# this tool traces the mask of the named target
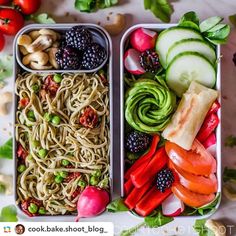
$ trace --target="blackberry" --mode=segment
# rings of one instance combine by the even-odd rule
[[[142,52],[140,56],[140,64],[146,72],[156,73],[161,69],[161,65],[160,63],[158,54],[153,50],[147,50],[143,52]]]
[[[158,190],[163,193],[167,189],[171,187],[173,182],[174,182],[174,175],[171,169],[167,168],[164,169],[163,169],[159,172],[158,172],[157,176],[157,180],[156,182]]]
[[[84,28],[78,26],[74,26],[76,27],[72,27],[69,31],[66,32],[66,41],[67,45],[71,46],[72,47],[82,51],[86,49],[89,44],[91,44],[92,40],[92,35],[90,31]]]
[[[151,141],[151,137],[150,135],[135,131],[132,131],[132,132],[128,134],[126,138],[126,142],[125,145],[127,150],[133,153],[135,153],[146,150],[148,147]]]
[[[105,48],[100,45],[96,43],[92,43],[84,52],[82,61],[82,65],[84,69],[88,69],[90,70],[96,68],[100,65],[102,64],[106,57],[106,52]]]
[[[81,56],[79,52],[71,47],[67,46],[64,48],[60,48],[56,54],[56,56],[55,54],[56,60],[61,70],[62,69],[68,70],[70,69],[74,70],[82,68],[81,67]]]

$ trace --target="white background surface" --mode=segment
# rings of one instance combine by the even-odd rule
[[[67,23],[83,22],[96,23],[100,22],[104,23],[108,20],[106,18],[110,12],[125,13],[127,16],[127,28],[137,23],[155,23],[160,22],[148,11],[144,11],[143,4],[143,0],[120,0],[121,4],[119,6],[108,9],[102,10],[92,14],[82,14],[76,11],[73,6],[74,0],[42,0],[43,3],[40,11],[50,13],[58,23]],[[222,97],[222,160],[223,166],[231,166],[236,165],[236,160],[235,149],[226,148],[223,144],[226,137],[231,134],[236,134],[236,124],[235,120],[236,114],[236,68],[232,62],[233,53],[236,52],[236,30],[232,28],[232,32],[228,44],[222,47]],[[202,19],[215,15],[219,15],[225,17],[226,22],[228,22],[228,16],[236,13],[236,0],[171,0],[175,11],[172,17],[171,23],[177,22],[180,16],[186,12],[192,10],[196,11]],[[119,133],[119,72],[119,48],[120,36],[113,37],[114,53],[114,114],[114,161],[114,171],[115,173],[114,180],[115,194],[119,194]],[[172,223],[159,229],[142,229],[136,235],[167,235],[171,236],[176,235],[192,236],[196,234],[191,230],[194,220],[185,218],[179,218]],[[102,215],[86,221],[112,221],[115,225],[116,236],[122,230],[133,226],[143,221],[128,213],[110,214],[106,213]],[[213,218],[223,219],[228,226],[228,230],[231,226],[232,232],[227,235],[236,235],[236,203],[230,202],[223,198],[221,206]],[[13,112],[4,118],[0,117],[0,144],[2,144],[5,140],[11,136],[11,128],[10,121],[12,124]],[[59,217],[30,219],[20,215],[20,221],[74,221],[73,217]],[[13,173],[13,162],[0,160],[0,173]],[[0,208],[6,205],[14,204],[13,196],[7,197],[0,196]],[[13,85],[14,77],[8,79],[8,86],[4,88],[4,91],[13,91]],[[12,49],[12,38],[7,38],[8,44],[4,53],[11,53]]]

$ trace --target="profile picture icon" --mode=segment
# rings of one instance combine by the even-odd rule
[[[25,228],[22,224],[18,224],[17,226],[16,224],[15,230],[16,234],[20,235],[24,234],[25,230]]]

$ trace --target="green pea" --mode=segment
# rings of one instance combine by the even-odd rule
[[[63,177],[61,178],[66,178],[68,176],[68,172],[64,171],[61,171],[59,174],[59,176]]]
[[[33,84],[35,85],[32,85],[31,89],[32,87],[32,89],[35,93],[39,92],[40,88],[38,84]]]
[[[40,142],[36,140],[32,140],[31,143],[32,147],[35,148],[39,146],[40,146]]]
[[[45,215],[46,213],[46,209],[44,207],[40,207],[38,213],[41,215]]]
[[[100,169],[96,170],[95,170],[92,175],[96,177],[101,177],[102,174]]]
[[[47,154],[47,150],[45,149],[40,149],[38,152],[38,153],[41,158],[45,158]]]
[[[6,186],[4,184],[0,183],[0,194],[5,193],[6,189]]]
[[[60,83],[62,80],[62,75],[60,74],[55,74],[53,78],[53,79],[56,83]]]
[[[81,180],[80,181],[79,179],[78,186],[82,187],[86,187],[86,185],[87,185],[85,181]]]
[[[23,173],[26,169],[26,166],[22,164],[18,166],[17,170],[19,173]]]
[[[46,113],[44,114],[44,118],[47,122],[51,122],[51,121],[53,117],[50,113]]]
[[[38,206],[36,204],[32,203],[31,202],[28,208],[28,211],[33,214],[37,213],[38,209]]]
[[[93,185],[97,185],[99,182],[98,178],[94,176],[91,176],[90,180],[90,184]]]
[[[69,161],[64,159],[65,160],[61,160],[63,161],[61,162],[63,166],[67,166],[71,163]]]
[[[34,122],[35,120],[35,116],[33,111],[31,110],[27,112],[27,116],[30,121]]]
[[[26,158],[28,160],[33,160],[33,156],[29,154]]]
[[[57,175],[54,180],[55,180],[56,183],[59,184],[63,182],[64,178],[58,175]]]
[[[53,116],[52,121],[53,124],[58,125],[60,124],[61,118],[58,116]]]

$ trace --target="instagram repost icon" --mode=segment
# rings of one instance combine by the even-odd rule
[[[4,229],[4,233],[11,233],[11,227],[9,226],[4,226],[3,229]]]

